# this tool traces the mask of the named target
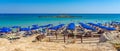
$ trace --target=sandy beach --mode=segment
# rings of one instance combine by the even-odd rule
[[[72,44],[68,44],[61,42],[33,42],[30,40],[34,40],[35,34],[34,36],[28,37],[23,37],[20,39],[16,40],[12,43],[11,43],[6,39],[4,39],[0,38],[0,51],[116,51],[114,47],[110,44],[106,42],[107,43],[96,43],[99,41],[97,39],[99,38],[88,38],[84,39],[86,38],[82,39],[85,41],[82,43],[81,44],[78,40],[76,43]]]
[[[120,51],[120,0],[0,0],[0,51]]]

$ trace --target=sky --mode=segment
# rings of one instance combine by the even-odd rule
[[[120,13],[120,0],[0,0],[0,13]]]

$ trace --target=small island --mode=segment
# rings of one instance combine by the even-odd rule
[[[63,15],[51,16],[37,16],[40,18],[44,17],[48,17],[59,18],[72,18],[81,17],[83,16],[74,16],[62,14]]]

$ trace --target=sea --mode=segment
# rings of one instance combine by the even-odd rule
[[[120,14],[64,14],[65,15],[71,16],[75,16],[77,17],[67,18],[56,18],[52,16],[56,16],[63,15],[63,14],[0,14],[0,27],[4,27],[17,26],[24,26],[22,27],[30,26],[36,24],[41,25],[54,24],[52,25],[65,24],[73,23],[78,24],[80,22],[86,23],[90,22],[97,23],[103,23],[115,21],[119,22],[120,20]],[[39,16],[43,16],[43,17],[41,17]],[[44,17],[44,16],[48,16],[46,17]]]

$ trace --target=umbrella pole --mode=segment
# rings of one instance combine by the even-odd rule
[[[73,32],[73,29],[72,32],[72,39],[76,38],[73,36],[75,36]]]

